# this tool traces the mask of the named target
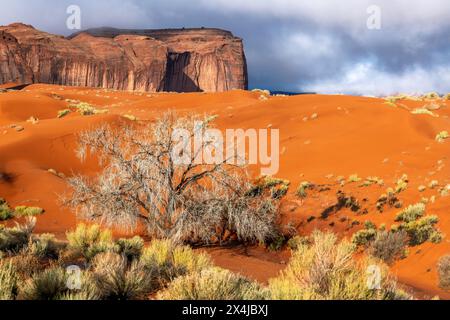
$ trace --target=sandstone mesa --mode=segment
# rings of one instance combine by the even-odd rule
[[[6,26],[0,26],[0,84],[11,82],[22,84],[40,83],[123,90],[130,90],[154,92],[166,91],[173,92],[220,92],[237,89],[247,89],[248,85],[247,66],[242,39],[233,36],[231,32],[218,29],[205,29],[125,30],[110,28],[91,29],[74,34],[67,38],[40,31],[29,25],[17,23]]]

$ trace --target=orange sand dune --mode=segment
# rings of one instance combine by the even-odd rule
[[[281,150],[279,177],[291,180],[291,190],[282,205],[283,221],[293,223],[301,234],[306,234],[317,228],[331,230],[348,237],[361,228],[352,223],[356,221],[392,225],[398,209],[388,209],[380,214],[375,207],[377,199],[404,174],[408,175],[410,182],[407,190],[399,196],[404,205],[417,203],[424,197],[436,196],[436,202],[427,205],[427,214],[435,214],[440,218],[439,227],[443,233],[449,235],[439,244],[426,244],[411,248],[407,258],[396,263],[391,269],[401,282],[415,289],[425,297],[438,296],[449,299],[450,294],[439,289],[437,285],[436,261],[442,256],[450,252],[450,196],[442,197],[436,189],[419,192],[418,187],[436,180],[443,186],[450,184],[450,141],[438,144],[434,137],[442,130],[450,131],[450,103],[441,101],[446,106],[434,111],[437,116],[411,114],[410,110],[422,107],[426,101],[400,101],[397,108],[389,105],[382,99],[360,97],[313,95],[261,99],[261,93],[240,91],[212,94],[195,93],[191,94],[117,92],[98,89],[75,88],[45,85],[32,85],[20,91],[0,93],[0,172],[7,174],[8,179],[0,182],[0,195],[13,205],[32,205],[43,207],[47,212],[38,219],[37,232],[51,232],[61,237],[77,223],[75,215],[60,205],[58,196],[67,191],[65,181],[47,170],[52,169],[67,176],[77,173],[93,174],[99,169],[95,163],[81,164],[75,156],[76,134],[101,123],[117,121],[127,114],[136,116],[140,120],[151,120],[170,108],[183,113],[207,113],[217,115],[216,125],[221,129],[232,128],[280,128]],[[281,270],[288,259],[286,253],[274,254],[255,248],[249,251],[223,248],[209,250],[217,264],[245,274],[264,282]],[[359,216],[347,209],[332,214],[326,219],[320,219],[321,212],[335,203],[338,189],[361,200],[369,213]],[[68,107],[67,99],[83,101],[108,110],[108,114],[85,116],[73,113],[61,119],[56,118],[58,111]],[[376,176],[386,181],[384,186],[359,187],[359,183],[347,184],[342,188],[335,180],[339,176],[346,177],[354,173],[361,177]],[[294,196],[295,191],[302,180],[329,186],[322,192],[313,192],[303,201]],[[26,122],[31,117],[39,118],[39,123]],[[22,126],[24,131],[17,131],[12,124]]]

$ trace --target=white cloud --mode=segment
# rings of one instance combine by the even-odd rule
[[[449,90],[448,83],[450,83],[450,66],[438,67],[428,70],[418,67],[413,68],[404,73],[398,74],[387,73],[377,69],[373,63],[359,63],[350,68],[340,77],[314,83],[303,88],[309,91],[321,93],[349,93],[382,96],[399,93],[418,94],[434,91],[445,93]]]

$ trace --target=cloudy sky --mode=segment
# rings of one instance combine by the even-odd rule
[[[215,27],[226,29],[244,39],[249,68],[250,86],[274,90],[295,91],[311,91],[325,93],[345,93],[377,95],[401,92],[416,93],[429,91],[450,92],[450,1],[446,0],[188,0],[13,0],[0,0],[0,26],[18,21],[27,23],[45,31],[67,35],[73,32],[66,27],[66,10],[69,5],[79,5],[82,13],[82,28],[109,26],[130,28]],[[367,22],[374,22],[372,5],[380,9],[381,29],[368,29]]]

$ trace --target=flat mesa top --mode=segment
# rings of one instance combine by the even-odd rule
[[[81,33],[85,33],[95,37],[99,37],[114,38],[120,35],[130,35],[149,36],[156,39],[162,40],[175,36],[184,35],[213,36],[234,37],[230,31],[214,28],[190,28],[168,29],[120,29],[108,27],[103,27],[99,28],[95,28],[89,29],[74,33],[67,38],[72,39]]]

